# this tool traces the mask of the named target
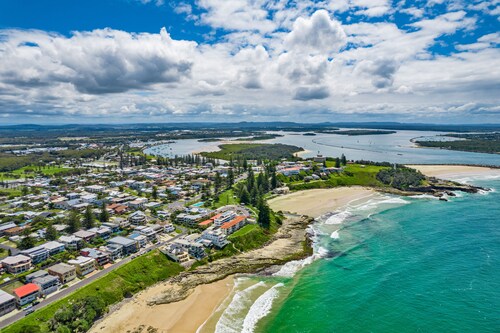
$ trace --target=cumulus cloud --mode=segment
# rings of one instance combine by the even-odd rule
[[[192,64],[188,56],[196,46],[194,42],[173,41],[164,29],[158,34],[134,34],[108,29],[89,32],[75,32],[70,38],[38,31],[21,31],[11,30],[3,33],[5,40],[3,44],[2,61],[0,65],[0,78],[2,82],[18,86],[51,86],[61,84],[69,84],[83,94],[95,94],[125,92],[131,89],[144,88],[155,83],[176,83],[189,76]]]
[[[338,52],[346,43],[346,35],[341,25],[338,21],[331,19],[327,11],[323,10],[318,10],[309,18],[298,18],[293,25],[293,30],[285,37],[285,44],[288,49],[296,52],[316,54],[320,53],[327,54]]]
[[[391,8],[391,2],[383,0],[288,1],[272,0],[200,0],[190,5],[183,2],[176,3],[173,10],[183,16],[214,29],[203,43],[173,39],[164,28],[158,33],[133,33],[108,29],[72,33],[68,36],[33,30],[0,30],[0,116],[9,119],[40,118],[77,119],[85,117],[111,117],[118,114],[131,121],[192,119],[195,114],[199,120],[283,119],[290,120],[323,120],[333,114],[387,116],[397,120],[396,114],[420,117],[441,114],[494,116],[498,114],[500,82],[499,32],[484,33],[474,41],[469,38],[482,21],[465,8],[445,11],[436,4],[417,8],[415,3],[400,1]],[[432,48],[446,37],[456,36],[458,31],[468,35],[467,43],[455,43],[447,55],[436,53]],[[396,10],[412,16],[404,25],[398,25],[391,16]],[[474,12],[494,10],[490,3],[480,8],[476,0]]]

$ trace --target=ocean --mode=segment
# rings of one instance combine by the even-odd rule
[[[477,185],[492,188],[491,192],[475,194],[460,193],[446,202],[424,196],[405,198],[380,194],[365,202],[353,203],[341,211],[332,212],[318,219],[312,227],[315,233],[313,257],[300,261],[289,263],[273,276],[253,276],[237,278],[235,289],[205,326],[205,330],[221,333],[234,332],[260,333],[299,332],[500,332],[500,179],[484,177],[461,179]]]

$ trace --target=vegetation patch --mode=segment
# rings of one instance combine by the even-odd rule
[[[283,144],[246,144],[243,143],[239,144],[223,144],[218,147],[222,150],[215,152],[206,152],[200,153],[206,157],[227,160],[246,159],[269,160],[279,160],[283,158],[293,158],[294,154],[304,150],[301,148],[296,146]]]

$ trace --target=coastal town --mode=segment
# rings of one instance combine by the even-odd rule
[[[308,162],[283,160],[272,167],[272,175],[262,161],[252,160],[236,163],[190,156],[174,160],[172,165],[164,165],[165,159],[135,153],[130,155],[108,154],[97,162],[94,158],[72,159],[54,164],[25,167],[21,176],[15,177],[15,173],[1,173],[1,187],[4,191],[0,213],[1,258],[0,313],[3,323],[9,323],[67,295],[67,291],[76,289],[144,254],[157,249],[171,260],[187,268],[226,247],[237,232],[244,234],[259,225],[255,190],[245,188],[240,199],[232,189],[238,183],[243,183],[249,174],[260,184],[262,193],[272,191],[276,194],[288,193],[288,187],[280,187],[275,175],[294,176],[310,170],[313,164],[326,162],[322,156]],[[322,167],[320,171],[305,177],[306,181],[320,179],[320,175],[340,169]],[[129,159],[124,167],[123,158]],[[25,155],[32,152],[15,153]]]

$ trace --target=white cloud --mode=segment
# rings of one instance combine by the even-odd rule
[[[188,16],[204,8],[199,22],[224,30],[223,36],[205,43],[175,40],[163,29],[158,33],[137,34],[108,29],[74,33],[71,37],[31,30],[0,30],[0,116],[29,117],[109,117],[118,115],[128,119],[184,119],[195,115],[201,120],[249,119],[254,120],[277,118],[289,120],[322,120],[332,114],[396,114],[427,117],[431,114],[478,114],[482,112],[494,116],[500,101],[497,92],[500,88],[499,33],[485,34],[472,44],[457,44],[455,53],[444,56],[434,55],[430,50],[442,36],[471,31],[480,23],[464,10],[427,16],[424,10],[411,7],[406,11],[413,16],[409,25],[402,27],[388,19],[358,20],[354,23],[341,23],[334,13],[345,13],[351,17],[357,13],[363,15],[391,14],[395,8],[382,9],[389,3],[383,0],[368,1],[356,0],[311,2],[305,1],[295,2],[290,6],[288,1],[240,0],[230,1],[200,0],[195,8],[180,2],[175,11]]]
[[[297,52],[315,54],[330,54],[338,52],[346,43],[346,35],[341,25],[338,21],[331,19],[327,11],[323,10],[318,10],[309,18],[299,18],[294,22],[292,31],[285,37],[285,44],[288,49]]]

